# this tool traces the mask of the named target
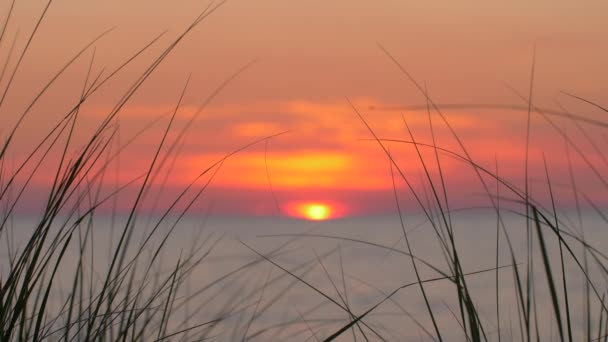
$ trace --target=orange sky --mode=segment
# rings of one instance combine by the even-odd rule
[[[606,114],[560,93],[565,90],[604,104],[608,73],[604,64],[608,57],[608,27],[604,22],[608,4],[604,1],[570,2],[538,1],[461,1],[414,2],[390,0],[281,1],[229,1],[186,37],[125,106],[118,117],[120,141],[126,142],[148,123],[165,114],[121,154],[119,182],[126,182],[145,171],[188,76],[192,77],[167,142],[168,147],[204,101],[225,79],[251,60],[258,60],[229,84],[193,122],[169,174],[162,199],[167,200],[206,168],[228,153],[262,137],[282,132],[290,132],[242,151],[225,162],[203,201],[219,212],[239,214],[276,214],[276,200],[285,214],[294,203],[331,202],[339,216],[394,211],[389,163],[385,154],[374,141],[345,98],[349,97],[381,138],[410,140],[403,117],[419,142],[431,143],[424,97],[377,46],[379,42],[421,83],[426,85],[434,102],[441,104],[501,104],[520,106],[522,110],[468,106],[444,106],[442,110],[476,161],[493,169],[497,159],[501,176],[521,185],[525,144],[526,104],[508,86],[527,96],[533,47],[536,43],[534,103],[540,107],[573,113],[602,121]],[[56,0],[52,3],[0,109],[0,134],[4,138],[34,96],[63,64],[94,37],[109,28],[116,28],[96,44],[92,73],[109,72],[159,33],[168,32],[150,49],[84,104],[72,147],[75,152],[138,75],[209,3],[204,1],[95,1]],[[78,98],[94,50],[90,48],[71,66],[37,103],[23,123],[8,154],[17,164]],[[543,152],[557,180],[568,180],[564,138],[536,113],[533,117],[530,154],[531,178],[543,179]],[[44,4],[39,1],[27,0],[18,2],[0,47],[0,61],[4,62],[15,36],[15,52],[21,52]],[[469,167],[443,154],[442,164],[454,202],[466,206],[478,202],[480,189]],[[393,142],[389,145],[400,168],[419,191],[425,191],[421,165],[413,147]],[[552,115],[555,123],[569,134],[595,167],[604,170],[608,166],[572,122]],[[600,201],[606,198],[593,185],[599,182],[584,160],[571,151],[573,164],[583,189]],[[432,118],[438,145],[461,153],[451,134],[435,112]],[[605,129],[582,124],[595,143],[604,148],[607,143]],[[32,188],[47,186],[53,175],[42,172],[36,175]],[[431,149],[422,150],[434,177],[438,176]],[[11,1],[1,0],[0,20],[2,24]],[[397,181],[406,201],[411,204],[403,181]],[[12,71],[17,57],[10,57],[7,70]],[[6,85],[8,74],[0,82],[1,91]],[[540,198],[546,191],[538,185]],[[157,187],[165,177],[158,176]]]

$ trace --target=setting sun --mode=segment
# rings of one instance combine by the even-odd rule
[[[328,218],[330,214],[330,210],[328,206],[320,204],[313,204],[308,206],[307,206],[305,210],[306,217],[311,220],[324,220]]]
[[[322,202],[292,202],[286,206],[287,212],[289,216],[297,217],[302,218],[308,220],[316,221],[320,221],[335,218],[340,216],[339,205]]]

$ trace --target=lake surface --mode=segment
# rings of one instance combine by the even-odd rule
[[[173,304],[174,312],[167,331],[176,331],[222,317],[221,323],[176,335],[172,340],[195,340],[204,336],[219,341],[249,340],[260,341],[321,341],[349,322],[349,315],[343,308],[347,306],[354,315],[362,314],[400,287],[408,284],[367,315],[359,326],[343,334],[338,341],[363,340],[362,332],[371,340],[408,341],[429,340],[436,335],[415,275],[398,215],[351,218],[318,222],[279,218],[183,217],[169,235],[165,245],[150,269],[145,267],[176,218],[168,218],[142,250],[142,262],[138,264],[139,276],[149,280],[169,278],[178,262],[193,266],[180,283]],[[450,217],[458,253],[464,273],[483,271],[466,277],[468,287],[479,313],[488,340],[499,340],[495,292],[498,287],[501,338],[508,340],[521,340],[518,304],[514,289],[514,274],[504,231],[500,230],[499,253],[498,286],[495,280],[497,219],[495,211],[478,209],[455,212]],[[439,278],[451,272],[432,224],[422,214],[408,214],[403,216],[405,229],[421,280]],[[86,240],[84,262],[87,266],[86,276],[93,285],[94,292],[100,288],[119,237],[124,218],[117,218],[113,230],[110,217],[98,216]],[[452,281],[444,279],[424,283],[424,288],[443,339],[455,341],[464,340],[455,285]],[[558,334],[536,228],[532,225],[532,258],[536,316],[542,339],[558,339]],[[565,266],[575,339],[583,339],[584,321],[584,279],[580,269],[570,256],[566,255]],[[525,278],[527,254],[526,223],[522,216],[504,211],[502,218],[513,248],[520,272]],[[79,257],[78,247],[68,249],[51,296],[55,310],[65,301]],[[589,211],[582,214],[585,237],[599,252],[608,254],[608,232],[606,223],[594,212]],[[136,222],[126,261],[139,252],[144,235],[151,230],[157,217],[139,217]],[[557,240],[547,227],[542,227],[554,278],[561,280],[561,266]],[[23,244],[35,221],[31,218],[18,218],[11,227],[13,249]],[[589,258],[589,273],[600,294],[606,289],[605,273],[599,271],[593,259]],[[561,217],[564,231],[580,234],[577,214],[572,210]],[[8,270],[5,233],[2,237],[2,275]],[[582,247],[572,237],[563,236],[580,258]],[[599,300],[591,293],[593,318],[600,315]],[[78,234],[78,238],[85,242],[85,223]],[[563,288],[560,280],[557,287],[558,296],[562,299]],[[598,319],[591,321],[595,331]]]

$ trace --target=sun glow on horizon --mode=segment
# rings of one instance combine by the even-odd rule
[[[337,212],[338,212],[337,207],[331,204],[323,202],[298,202],[290,205],[288,211],[289,215],[313,221],[321,221],[331,219],[339,216]]]
[[[306,217],[312,220],[324,220],[328,218],[330,214],[330,210],[328,206],[320,204],[314,204],[307,207],[306,208]]]

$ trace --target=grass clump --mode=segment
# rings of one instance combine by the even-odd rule
[[[175,156],[174,150],[180,139],[167,149],[167,136],[187,88],[187,82],[168,121],[164,134],[145,173],[119,186],[108,194],[102,193],[102,184],[124,148],[134,140],[119,146],[117,117],[125,105],[160,64],[167,58],[182,39],[221,6],[223,2],[211,4],[201,12],[183,32],[170,42],[134,81],[75,155],[70,155],[81,109],[92,95],[102,90],[113,79],[159,41],[161,34],[142,47],[109,73],[92,74],[95,56],[94,44],[110,32],[105,32],[86,45],[63,66],[34,97],[10,130],[4,132],[5,138],[0,149],[1,175],[0,201],[3,209],[1,218],[0,235],[6,246],[0,278],[0,341],[25,340],[135,340],[158,341],[187,336],[190,332],[205,337],[229,313],[230,307],[220,310],[214,318],[204,322],[176,324],[171,318],[192,298],[177,298],[177,294],[196,267],[202,263],[221,239],[212,237],[198,237],[189,249],[184,249],[177,260],[167,270],[159,269],[169,236],[196,197],[179,212],[173,208],[181,198],[174,199],[174,205],[165,209],[163,215],[142,235],[137,223],[140,205],[150,188],[151,179],[157,177],[165,163]],[[22,125],[35,105],[68,69],[87,53],[92,56],[79,99],[43,137],[16,167],[9,169],[8,156]],[[49,170],[42,170],[50,155],[59,157],[50,188],[44,199],[43,209],[23,243],[18,245],[13,240],[15,233],[13,225],[15,213],[34,177],[43,172],[49,176]],[[111,250],[102,261],[94,249],[96,244],[94,236],[100,222],[99,209],[112,203],[126,189],[137,185],[139,189],[126,217],[121,220],[114,204],[111,216]],[[8,54],[0,80],[7,76],[0,100],[0,109],[10,95],[14,80],[52,2],[48,1],[14,66],[8,67],[13,51],[14,41]],[[7,41],[5,33],[15,5],[13,1],[3,24],[0,43]],[[222,161],[202,171],[198,178],[216,173]],[[193,190],[195,179],[182,195]],[[158,227],[168,224],[170,228],[163,231]],[[59,273],[71,275],[59,280]],[[205,190],[198,189],[197,197]],[[142,241],[136,244],[134,236]],[[60,280],[69,283],[59,285]]]

